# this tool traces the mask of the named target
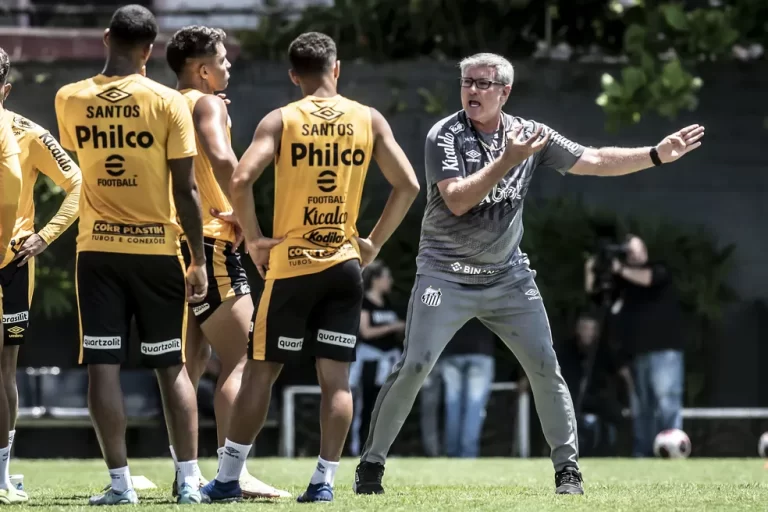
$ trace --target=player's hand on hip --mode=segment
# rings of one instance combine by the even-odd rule
[[[662,163],[670,163],[680,158],[687,153],[697,148],[702,144],[701,139],[704,137],[705,127],[695,124],[686,127],[664,138],[656,147],[659,158]]]
[[[208,282],[205,266],[191,264],[187,267],[186,280],[186,287],[187,301],[190,303],[198,303],[202,301],[207,294]]]
[[[237,250],[244,239],[243,231],[236,216],[233,211],[226,212],[222,212],[214,208],[210,208],[210,213],[213,217],[217,218],[233,226],[235,233],[235,240],[233,244],[233,251]]]
[[[284,240],[264,237],[246,243],[246,249],[258,271],[260,275],[263,279],[266,279],[266,273],[268,270],[270,250]]]
[[[547,130],[542,138],[544,130],[542,125],[539,125],[536,131],[528,138],[525,137],[524,127],[522,124],[516,128],[507,132],[508,140],[502,157],[512,165],[517,165],[545,147],[551,136],[551,131]]]
[[[222,93],[217,93],[216,96],[217,96],[224,101],[225,105],[229,105],[231,102],[231,100],[227,98],[226,94]]]
[[[38,234],[33,234],[24,241],[20,249],[14,258],[14,260],[21,260],[18,264],[19,267],[25,265],[28,260],[40,254],[47,249],[48,245]]]
[[[361,268],[364,268],[374,261],[378,255],[380,248],[375,245],[370,239],[366,238],[355,237],[359,248],[361,259]]]

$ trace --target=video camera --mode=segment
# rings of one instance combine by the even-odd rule
[[[626,262],[626,257],[628,253],[628,243],[616,243],[614,238],[603,237],[598,240],[597,248],[594,259],[593,273],[595,278],[594,283],[593,293],[599,294],[605,299],[612,298],[616,289],[616,280],[612,270],[613,264],[613,260],[617,259],[622,262]]]

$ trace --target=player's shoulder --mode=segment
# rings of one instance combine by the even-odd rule
[[[131,82],[131,88],[135,90],[138,94],[144,91],[151,97],[153,96],[159,99],[168,102],[181,99],[184,100],[182,93],[177,90],[160,83],[150,78],[140,75],[133,75]]]
[[[7,111],[7,113],[14,135],[20,140],[27,137],[36,138],[49,131],[26,117],[11,111]]]
[[[441,134],[450,133],[455,136],[467,129],[462,114],[461,116],[462,111],[458,111],[434,123],[427,136],[428,140],[436,140]]]
[[[80,92],[89,88],[94,85],[92,77],[87,79],[85,79],[67,84],[59,88],[56,95],[57,99],[62,100],[66,100]]]

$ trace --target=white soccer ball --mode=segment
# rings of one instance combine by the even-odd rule
[[[761,435],[758,445],[758,450],[759,456],[764,458],[768,458],[768,432],[766,432]]]
[[[689,456],[691,452],[691,443],[689,438],[684,431],[677,429],[669,429],[661,432],[657,435],[654,441],[654,453],[657,457],[668,458],[685,458]]]

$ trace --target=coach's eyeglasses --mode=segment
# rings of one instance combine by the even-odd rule
[[[460,80],[461,87],[467,88],[471,88],[474,83],[478,89],[484,90],[489,89],[491,85],[495,84],[504,86],[504,83],[487,79],[476,79],[468,77],[461,77]]]

